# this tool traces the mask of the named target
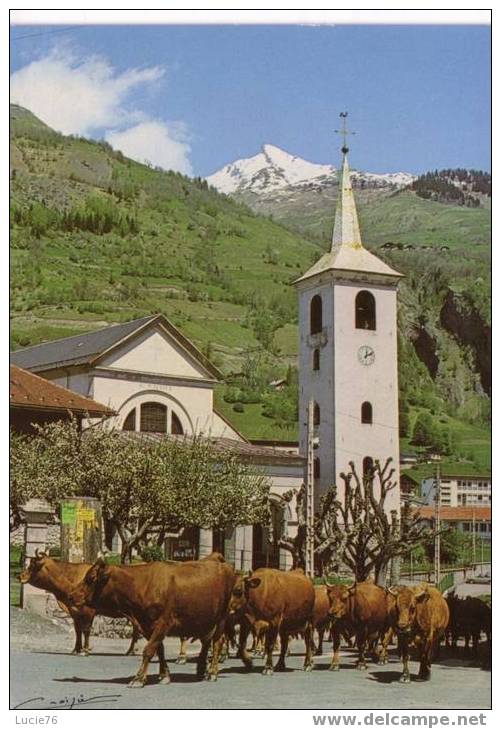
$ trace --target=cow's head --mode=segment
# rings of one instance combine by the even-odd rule
[[[330,606],[329,611],[329,616],[334,620],[338,620],[344,618],[348,611],[350,597],[354,596],[355,588],[355,584],[350,586],[344,585],[330,585],[326,583],[329,602]]]
[[[414,624],[418,607],[422,603],[429,599],[430,595],[426,585],[422,585],[417,587],[401,587],[397,590],[390,588],[389,592],[394,595],[395,599],[396,623],[396,628],[397,632],[403,635],[410,633]]]
[[[91,604],[96,595],[105,584],[109,578],[108,567],[101,555],[88,570],[81,581],[72,589],[69,595],[70,602],[74,608],[80,609]]]
[[[22,570],[18,578],[21,583],[30,583],[31,585],[45,589],[51,577],[51,570],[55,561],[48,557],[45,552],[40,552],[37,548],[35,551],[35,556],[30,558],[29,562],[26,567]]]
[[[232,591],[229,606],[229,611],[230,615],[235,615],[243,612],[248,600],[250,591],[256,588],[262,583],[260,578],[253,577],[251,572],[247,577],[239,577],[236,582]]]

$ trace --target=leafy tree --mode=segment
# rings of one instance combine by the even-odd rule
[[[49,424],[38,428],[38,435],[30,437],[17,437],[12,440],[11,459],[12,476],[11,513],[17,511],[26,498],[33,496],[44,498],[55,507],[67,496],[91,496],[100,499],[104,518],[116,528],[122,540],[122,561],[129,559],[132,549],[148,544],[154,536],[161,546],[166,532],[189,526],[216,528],[266,522],[269,514],[268,498],[269,482],[263,473],[239,461],[235,454],[216,447],[211,440],[198,437],[181,441],[167,438],[153,442],[99,426],[90,427],[81,434],[75,421]]]
[[[462,562],[465,550],[465,547],[468,542],[468,535],[462,534],[456,530],[452,529],[447,529],[442,532],[440,538],[440,559],[442,563],[455,565]],[[424,545],[427,557],[430,561],[434,561],[435,551],[435,540],[431,539],[426,541]]]
[[[412,441],[415,445],[424,446],[433,446],[436,440],[436,428],[432,415],[427,411],[421,411],[416,420],[414,425]]]

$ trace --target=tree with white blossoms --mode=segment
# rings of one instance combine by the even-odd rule
[[[235,454],[222,449],[206,438],[198,437],[182,440],[165,438],[154,439],[94,426],[80,433],[76,421],[68,423],[59,422],[40,427],[36,436],[13,439],[11,453],[11,476],[14,484],[13,501],[24,499],[25,494],[44,498],[57,508],[62,498],[73,496],[91,496],[101,500],[103,517],[115,527],[122,540],[122,561],[129,559],[132,549],[147,543],[154,536],[160,544],[166,533],[190,526],[217,528],[267,522],[269,517],[269,481],[263,473],[239,461]]]

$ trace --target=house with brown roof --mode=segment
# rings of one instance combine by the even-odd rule
[[[11,364],[10,369],[9,391],[10,399],[10,425],[16,432],[21,433],[34,434],[35,430],[34,425],[40,425],[61,420],[68,420],[73,417],[81,424],[84,418],[107,418],[115,415],[115,411],[108,407],[47,380],[33,373]]]
[[[441,528],[450,528],[468,534],[475,533],[477,537],[491,539],[492,530],[491,515],[491,506],[440,506],[440,520]],[[424,505],[419,507],[419,517],[433,527],[435,519],[435,506]]]

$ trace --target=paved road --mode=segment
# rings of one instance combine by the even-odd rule
[[[11,653],[11,707],[29,699],[41,697],[38,701],[25,704],[25,708],[47,708],[51,702],[75,703],[74,709],[114,708],[119,709],[155,708],[160,709],[257,709],[261,708],[314,709],[490,709],[490,673],[459,659],[446,659],[433,666],[431,683],[399,684],[401,665],[394,652],[387,666],[371,665],[365,673],[354,669],[355,653],[347,649],[343,654],[341,671],[334,673],[328,672],[329,656],[317,657],[315,669],[311,674],[302,672],[302,643],[292,642],[292,655],[288,660],[289,671],[268,677],[261,676],[262,659],[256,659],[252,674],[245,673],[239,660],[233,658],[224,663],[217,683],[196,683],[194,656],[198,649],[198,643],[189,647],[192,658],[185,666],[179,666],[169,660],[172,683],[166,686],[156,684],[157,663],[151,664],[148,685],[142,689],[128,689],[126,685],[139,666],[139,656],[123,656],[129,641],[93,638],[93,655],[86,658],[68,655],[69,636],[54,636],[53,647],[19,644]],[[176,656],[179,644],[177,640],[167,639],[165,643],[168,657]],[[417,675],[417,663],[411,663],[411,674]],[[86,703],[78,703],[82,696]]]
[[[454,591],[458,597],[475,596],[491,594],[491,584],[472,584],[464,582],[455,586]]]

